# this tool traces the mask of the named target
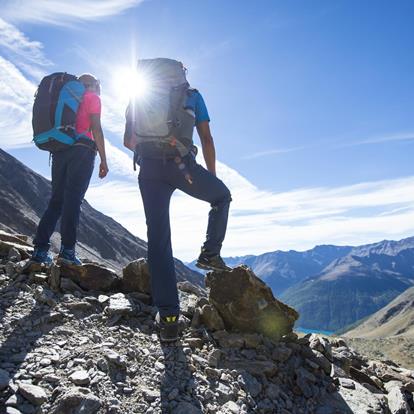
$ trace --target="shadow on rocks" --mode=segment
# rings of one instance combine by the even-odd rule
[[[27,355],[36,347],[41,346],[40,338],[52,330],[59,322],[61,315],[51,309],[57,304],[55,295],[48,289],[43,290],[42,285],[33,286],[29,285],[34,277],[26,274],[20,274],[0,291],[0,302],[1,324],[2,331],[0,335],[0,369],[3,379],[0,385],[0,407],[6,407],[6,402],[11,396],[16,395],[15,405],[25,413],[37,412],[34,406],[39,405],[46,401],[47,397],[45,390],[39,387],[34,387],[26,390],[23,384],[29,380],[35,382],[46,374],[47,366],[52,364],[53,357],[49,355],[52,359],[46,357],[41,363],[41,370],[37,371],[28,366]],[[12,307],[16,310],[17,305],[20,312],[7,316],[7,309]],[[25,297],[25,291],[28,296],[34,294],[35,299]],[[39,274],[37,283],[41,283]],[[20,395],[25,395],[25,401]],[[43,373],[39,372],[43,369]]]
[[[160,387],[161,407],[163,414],[203,414],[203,407],[199,399],[197,389],[197,381],[193,374],[192,366],[188,363],[188,358],[191,353],[191,349],[184,346],[180,341],[172,345],[168,345],[161,343],[161,347],[164,355],[164,373],[162,378]]]

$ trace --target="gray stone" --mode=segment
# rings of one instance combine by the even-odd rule
[[[19,410],[13,407],[10,407],[10,406],[6,408],[6,414],[23,414]]]
[[[239,349],[243,347],[245,343],[243,336],[240,334],[233,333],[229,333],[225,331],[218,331],[213,333],[213,335],[214,339],[218,341],[221,347],[226,348],[237,348]]]
[[[63,395],[59,396],[52,410],[52,414],[93,414],[98,412],[101,407],[101,402],[99,398],[92,394],[86,389],[74,388],[66,391]]]
[[[319,351],[317,350],[312,350],[314,355],[314,360],[323,370],[327,375],[330,375],[331,371],[332,364],[331,363],[326,356]]]
[[[339,382],[342,387],[350,389],[355,389],[355,382],[353,380],[346,378],[339,378]]]
[[[34,283],[43,284],[41,283],[46,283],[48,279],[48,276],[46,274],[38,273],[34,273],[31,278]]]
[[[218,403],[223,404],[230,400],[232,400],[234,397],[231,387],[221,382],[219,382],[218,386],[215,391],[218,395]]]
[[[8,385],[10,380],[10,377],[8,372],[2,369],[0,369],[0,390],[6,389]]]
[[[222,351],[218,349],[215,349],[209,353],[207,360],[209,366],[212,367],[217,367],[220,361],[222,353]]]
[[[151,402],[156,401],[160,396],[160,391],[158,390],[144,388],[142,391],[144,398],[146,401]]]
[[[256,360],[250,361],[242,359],[222,359],[219,366],[221,368],[225,368],[233,370],[243,370],[248,372],[253,375],[258,376],[263,374],[268,376],[272,376],[276,374],[278,370],[277,365],[273,361],[267,360],[262,361]]]
[[[261,335],[257,334],[244,334],[243,336],[246,348],[251,348],[255,349],[263,343],[263,340]]]
[[[43,403],[47,400],[47,395],[45,391],[42,387],[34,385],[21,382],[18,385],[18,390],[21,395],[27,400],[33,404],[37,405],[41,405]]]
[[[409,405],[404,391],[399,382],[395,381],[390,381],[384,385],[388,393],[387,395],[388,403],[391,413],[392,414],[411,414],[412,411]]]
[[[76,385],[86,385],[90,383],[90,378],[88,372],[84,370],[79,370],[77,371],[76,371],[69,376],[69,380],[73,382]]]
[[[188,281],[181,281],[177,283],[177,288],[183,292],[184,292],[196,295],[196,296],[201,297],[206,296],[206,293],[205,289],[204,289],[199,286],[197,286]]]
[[[201,312],[201,322],[209,329],[213,331],[219,331],[224,329],[224,324],[223,320],[217,310],[213,305],[207,304],[202,307]]]
[[[229,401],[221,407],[221,411],[224,414],[239,414],[241,411],[240,407],[233,401]]]
[[[60,267],[55,264],[52,264],[50,269],[49,284],[50,288],[55,292],[59,291],[61,285],[60,274]]]
[[[82,291],[81,287],[71,279],[65,277],[61,277],[60,280],[60,290],[62,290],[64,292],[77,292]]]
[[[172,414],[203,414],[202,410],[199,408],[188,402],[182,401],[172,410]]]
[[[356,414],[365,414],[369,413],[376,414],[383,414],[387,413],[386,403],[379,394],[374,394],[361,385],[355,382],[355,389],[351,389],[342,387],[339,388],[339,395],[345,402],[349,410],[344,412],[348,412]]]
[[[127,299],[123,293],[118,293],[110,296],[109,305],[106,309],[106,312],[110,315],[125,315],[134,313],[133,304]]]
[[[291,356],[292,352],[293,351],[289,348],[284,346],[277,346],[279,347],[275,347],[272,352],[272,359],[279,362],[285,362]]]
[[[238,376],[238,381],[243,390],[254,398],[258,396],[262,390],[262,386],[256,378],[247,372],[245,372]]]
[[[272,400],[276,400],[278,397],[279,399],[280,392],[280,388],[276,385],[272,383],[270,383],[266,389],[266,395]]]

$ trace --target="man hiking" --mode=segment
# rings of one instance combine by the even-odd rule
[[[231,197],[230,192],[223,182],[216,177],[216,163],[214,142],[209,127],[209,115],[201,94],[196,90],[190,88],[185,76],[185,69],[181,62],[164,58],[138,60],[138,74],[148,81],[148,91],[144,96],[135,98],[127,108],[124,145],[136,154],[140,168],[138,180],[146,217],[148,244],[148,258],[153,302],[158,308],[157,320],[160,330],[160,340],[165,341],[174,341],[178,339],[178,327],[179,303],[172,249],[169,214],[170,199],[175,190],[179,189],[191,196],[210,203],[211,207],[207,230],[207,236],[196,265],[202,269],[228,270],[219,253],[225,236]],[[192,136],[195,125],[200,139],[207,170],[196,162],[196,148],[193,144]]]
[[[75,246],[77,239],[77,230],[80,213],[80,208],[92,174],[97,150],[100,157],[99,177],[104,178],[108,172],[105,150],[104,137],[101,125],[101,112],[100,85],[99,80],[90,74],[83,74],[78,79],[84,92],[76,113],[76,124],[75,128],[77,136],[76,141],[71,145],[62,150],[52,152],[52,192],[48,206],[39,223],[34,241],[34,252],[32,256],[32,261],[48,264],[52,263],[52,257],[49,252],[50,238],[55,229],[59,217],[61,217],[61,247],[58,259],[68,264],[77,265],[82,264],[75,251]],[[52,87],[57,80],[53,79],[51,83]]]

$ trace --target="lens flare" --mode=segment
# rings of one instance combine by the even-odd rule
[[[119,96],[122,101],[127,101],[131,99],[143,99],[147,97],[149,93],[150,89],[150,83],[148,78],[143,74],[132,68],[122,68],[115,73],[114,80],[114,87],[118,96]]]

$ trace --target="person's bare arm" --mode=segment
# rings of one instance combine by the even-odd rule
[[[216,158],[214,142],[210,129],[208,121],[203,121],[198,123],[196,127],[201,143],[203,155],[207,168],[212,174],[216,175]]]
[[[99,174],[99,178],[104,178],[107,174],[109,170],[108,167],[106,158],[105,145],[104,137],[101,125],[100,116],[99,114],[91,114],[90,116],[92,133],[97,147],[101,162],[100,161]]]

